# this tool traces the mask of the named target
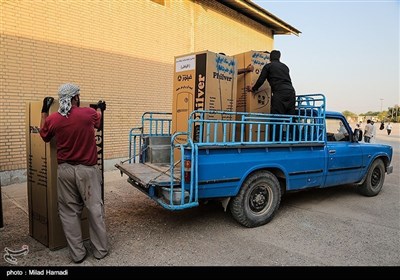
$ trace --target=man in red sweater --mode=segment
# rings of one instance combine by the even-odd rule
[[[60,217],[72,260],[76,263],[82,263],[88,254],[84,245],[81,230],[81,216],[84,205],[87,207],[88,213],[90,239],[94,257],[100,259],[107,255],[109,248],[105,224],[104,207],[101,195],[101,172],[97,164],[97,149],[95,140],[94,129],[100,127],[101,117],[101,111],[105,109],[105,103],[100,101],[96,110],[89,107],[80,107],[80,88],[76,85],[68,83],[60,86],[58,92],[60,106],[58,112],[48,115],[49,109],[54,99],[50,97],[44,97],[41,117],[40,134],[44,141],[49,142],[54,136],[56,140],[58,165],[57,178],[58,208]]]

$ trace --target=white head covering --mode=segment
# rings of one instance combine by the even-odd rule
[[[59,108],[58,112],[63,116],[67,116],[72,106],[71,104],[71,100],[74,96],[78,95],[80,90],[79,86],[70,83],[66,83],[61,85],[58,90],[59,100]]]

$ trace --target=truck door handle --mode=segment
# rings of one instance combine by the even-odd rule
[[[336,152],[336,150],[329,150],[329,154],[335,154]]]

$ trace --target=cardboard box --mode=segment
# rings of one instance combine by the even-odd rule
[[[27,175],[28,198],[29,220],[29,235],[52,250],[64,248],[67,244],[58,213],[57,198],[57,156],[56,143],[54,138],[50,143],[45,143],[42,139],[39,133],[41,117],[42,100],[35,102],[28,102],[26,108],[26,121],[27,127],[26,131],[27,155]],[[98,148],[98,164],[101,168],[103,181],[104,181],[103,166],[104,166],[103,155],[103,118],[101,129],[93,131],[96,138],[96,144]],[[89,238],[89,230],[86,207],[82,214],[81,222],[83,236],[84,240]],[[50,109],[50,113],[57,112],[58,108],[58,102],[56,99]],[[81,101],[81,107],[90,107],[91,103]],[[104,199],[104,184],[102,182],[102,194]]]
[[[237,59],[238,65],[238,69],[242,69],[247,67],[250,64],[254,66],[254,71],[239,75],[238,76],[237,88],[236,111],[239,112],[264,113],[270,113],[271,101],[271,89],[267,80],[264,83],[254,95],[253,93],[246,91],[246,86],[251,86],[255,84],[259,76],[264,65],[270,62],[270,53],[261,51],[252,51],[254,50],[235,55],[233,56]],[[255,126],[251,132],[253,141],[256,137],[258,132]],[[248,140],[250,136],[249,127],[246,127],[246,140]],[[265,135],[265,127],[261,129],[261,135]],[[240,135],[236,133],[238,137]]]
[[[174,92],[173,97],[172,124],[173,132],[180,131],[187,131],[188,121],[191,111],[198,110],[233,111],[236,103],[237,77],[237,63],[234,57],[227,56],[207,51],[175,57]],[[199,141],[199,131],[197,126],[193,129],[194,134],[193,137],[195,141]],[[221,119],[220,115],[216,114],[214,115],[209,115],[209,119]]]
[[[228,56],[207,51],[204,51],[175,57],[175,68],[173,85],[174,89],[173,96],[172,123],[172,132],[184,132],[188,131],[188,120],[193,110],[201,110],[233,111],[236,105],[237,77],[237,63],[234,57]],[[195,142],[199,141],[200,133],[200,129],[197,124],[192,130],[192,136]],[[216,120],[222,119],[221,114],[209,114],[206,119]],[[217,127],[218,142],[222,140],[222,126]],[[186,142],[186,137],[182,136],[176,140]],[[210,130],[210,138],[213,139],[215,131]],[[228,128],[227,136],[231,135],[231,131]],[[234,119],[230,114],[226,119]],[[205,139],[205,135],[203,135],[203,142]]]

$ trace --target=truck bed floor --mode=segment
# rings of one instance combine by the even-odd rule
[[[125,174],[130,178],[144,187],[147,188],[152,185],[159,186],[169,186],[171,181],[170,174],[170,166],[167,164],[162,164],[140,163],[134,163],[130,164],[116,164],[115,167]],[[180,167],[175,167],[174,185],[179,183],[180,179]]]

